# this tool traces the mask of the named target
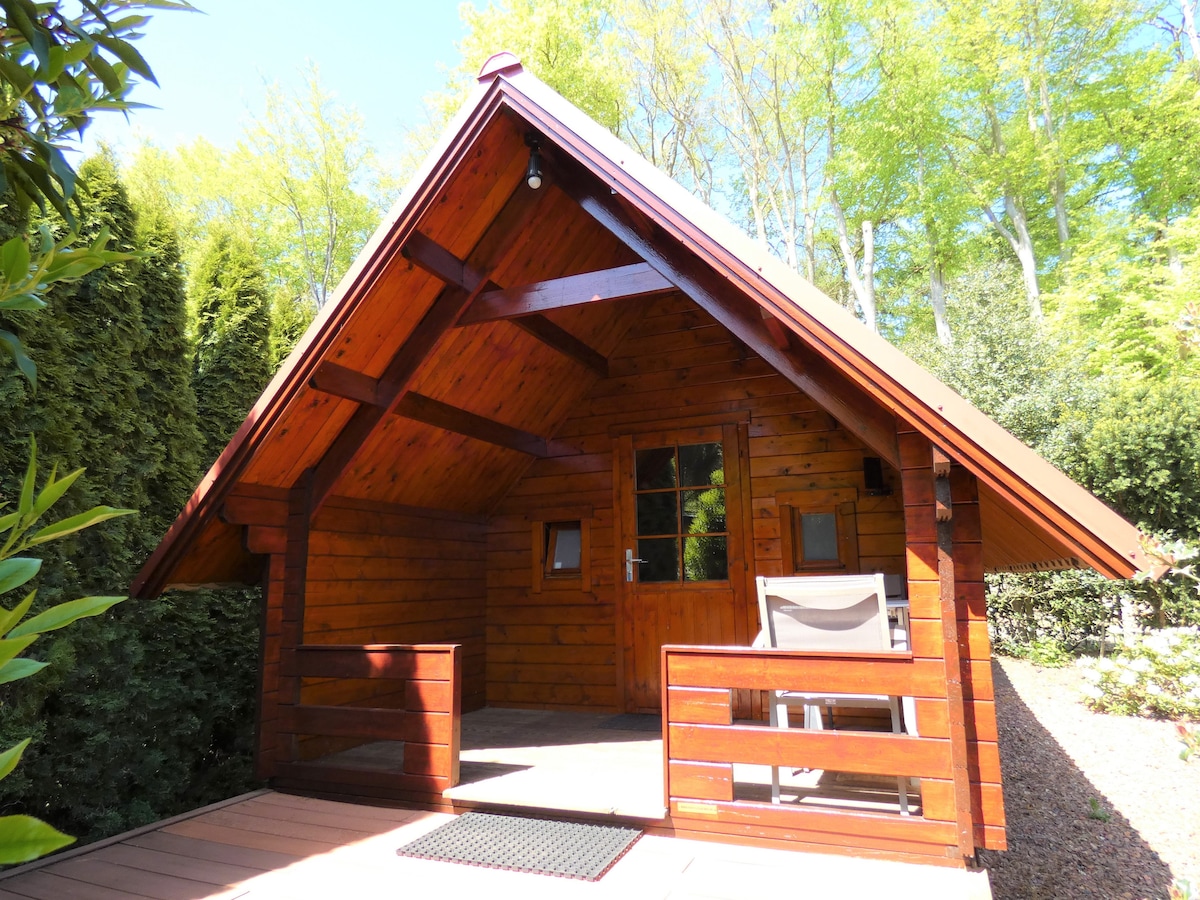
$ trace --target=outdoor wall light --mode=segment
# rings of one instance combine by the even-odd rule
[[[543,182],[540,152],[540,139],[537,134],[530,132],[525,135],[525,143],[530,149],[530,156],[525,177],[526,182],[530,189],[536,190],[540,188]]]

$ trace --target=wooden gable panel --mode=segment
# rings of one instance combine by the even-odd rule
[[[193,550],[176,571],[171,585],[175,587],[188,588],[227,584],[253,584],[260,580],[264,559],[252,555],[247,551],[243,541],[243,531],[242,527],[226,524],[216,517],[208,522]]]
[[[1052,539],[1042,531],[1032,528],[1027,520],[1016,515],[1012,509],[993,489],[979,482],[979,512],[983,541],[983,561],[985,570],[989,572],[1016,571],[1047,571],[1085,566],[1066,546]]]

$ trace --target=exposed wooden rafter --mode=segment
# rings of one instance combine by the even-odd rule
[[[549,456],[551,442],[537,435],[411,391],[406,391],[390,411],[394,414],[496,445],[538,457]],[[363,404],[374,406],[381,406],[379,381],[328,361],[319,367],[309,383],[315,389]]]
[[[894,467],[899,468],[899,453],[892,412],[880,407],[869,396],[813,352],[801,364],[794,349],[780,349],[757,308],[658,229],[652,222],[634,222],[617,197],[585,176],[555,168],[556,183],[579,203],[586,212],[738,337],[757,350],[764,360],[817,402],[876,453]]]
[[[458,324],[467,325],[534,315],[552,310],[611,300],[658,295],[676,290],[675,286],[645,262],[569,276],[507,289],[482,293],[461,318]]]
[[[407,392],[395,410],[398,415],[495,445],[514,450],[540,458],[550,455],[549,441],[539,436],[413,392]]]
[[[792,348],[791,333],[783,324],[768,311],[763,309],[760,314],[775,346],[781,350],[788,350]]]
[[[314,467],[312,489],[312,516],[316,515],[329,497],[342,474],[353,462],[383,421],[394,412],[420,367],[445,333],[455,324],[462,313],[482,292],[499,288],[477,270],[497,266],[521,239],[536,209],[535,205],[516,195],[511,197],[480,238],[473,252],[474,263],[463,260],[415,230],[401,248],[403,255],[414,263],[447,283],[424,316],[395,353],[377,384],[375,402],[361,404]]]
[[[547,345],[604,377],[608,375],[608,362],[605,356],[580,339],[543,316],[539,315],[528,315],[513,320],[513,323]]]
[[[421,268],[448,284],[469,292],[475,291],[482,286],[484,277],[475,271],[466,263],[425,235],[415,231],[401,248],[402,255]]]
[[[324,361],[318,366],[308,384],[314,389],[362,404],[380,406],[379,380],[329,361]]]

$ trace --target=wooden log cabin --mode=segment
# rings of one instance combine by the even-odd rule
[[[258,582],[264,596],[257,772],[283,789],[443,808],[458,778],[462,719],[486,708],[661,716],[663,796],[650,826],[673,833],[961,864],[981,848],[1004,848],[1005,832],[983,573],[1089,566],[1111,577],[1128,577],[1145,565],[1134,529],[543,84],[506,53],[484,66],[476,91],[136,578],[132,593],[148,599],[169,588]],[[908,609],[907,645],[872,654],[752,648],[760,628],[754,577],[876,572],[900,577]],[[741,784],[739,771],[777,765],[919,779],[915,812],[769,802]],[[764,726],[763,692],[781,687],[910,697],[918,727],[901,733]],[[358,767],[329,760],[374,743],[403,747],[391,766]]]

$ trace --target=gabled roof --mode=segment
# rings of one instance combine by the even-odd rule
[[[497,286],[523,286],[525,299],[561,288],[564,276],[603,271],[611,292],[597,291],[596,300],[679,290],[829,412],[877,454],[897,465],[905,448],[896,440],[897,423],[923,435],[978,477],[985,546],[991,545],[993,570],[1089,565],[1111,577],[1126,577],[1147,566],[1134,528],[795,273],[531,74],[508,53],[486,63],[473,95],[201,484],[133,584],[133,594],[151,597],[167,587],[242,580],[257,570],[237,526],[221,521],[222,506],[235,488],[277,500],[304,477],[320,500],[334,493],[482,515],[517,480],[539,447],[546,450],[574,401],[583,394],[637,313],[636,299],[584,303],[554,310],[527,320],[485,322],[488,302],[515,299]],[[527,134],[539,135],[549,184],[536,193],[523,186]],[[513,387],[501,401],[485,387],[505,378]],[[403,474],[387,464],[399,447],[407,455]],[[471,436],[486,426],[486,444]],[[548,352],[547,339],[567,352]]]

